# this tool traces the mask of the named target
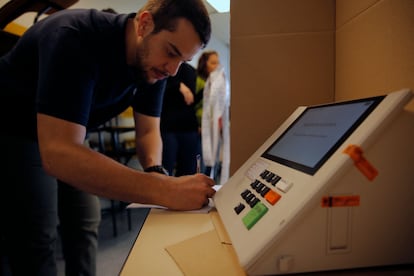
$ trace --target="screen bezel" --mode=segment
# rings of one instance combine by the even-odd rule
[[[273,143],[264,152],[261,156],[264,158],[268,159],[283,165],[300,171],[310,175],[314,175],[332,155],[342,144],[360,125],[372,112],[380,103],[385,97],[386,96],[377,96],[373,97],[354,100],[325,104],[306,107],[305,109]],[[373,101],[370,107],[361,114],[358,118],[344,133],[330,149],[325,152],[325,153],[313,167],[302,164],[294,161],[288,160],[283,158],[269,153],[276,144],[283,139],[283,138],[296,124],[300,122],[303,117],[311,110],[332,106],[344,105],[348,105],[356,103],[368,102]]]

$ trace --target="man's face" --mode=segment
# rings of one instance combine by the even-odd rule
[[[193,26],[187,19],[178,19],[177,26],[173,32],[163,30],[154,35],[150,33],[138,38],[136,56],[136,66],[140,67],[146,79],[149,83],[154,83],[169,76],[174,76],[177,72],[179,67],[183,61],[190,61],[193,57],[201,48],[201,42],[198,35]]]

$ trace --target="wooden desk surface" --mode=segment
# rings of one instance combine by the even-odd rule
[[[174,261],[170,256],[165,249],[167,246],[175,244],[197,235],[207,232],[214,229],[214,225],[210,219],[210,215],[205,213],[179,212],[152,209],[149,214],[142,228],[120,273],[121,276],[152,275],[167,275],[171,276],[183,274]]]

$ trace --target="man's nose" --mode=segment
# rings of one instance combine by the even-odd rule
[[[172,61],[167,64],[167,71],[170,76],[175,76],[177,73],[179,68],[182,63],[182,61],[180,60],[176,61]]]

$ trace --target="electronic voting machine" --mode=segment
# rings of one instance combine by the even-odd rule
[[[262,275],[285,274],[414,263],[414,115],[403,107],[413,98],[410,90],[404,89],[387,95],[307,107],[299,107],[247,161],[243,164],[215,195],[214,200],[216,207],[234,248],[240,264],[249,275]]]

